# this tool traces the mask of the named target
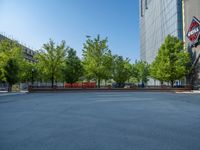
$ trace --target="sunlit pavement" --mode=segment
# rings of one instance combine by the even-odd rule
[[[50,93],[14,95],[0,97],[0,150],[200,150],[200,94],[151,93],[135,93],[104,93]]]
[[[194,90],[190,91],[181,92],[177,92],[175,93],[179,93],[192,94],[200,94],[200,90]]]
[[[15,95],[19,95],[28,93],[28,91],[26,91],[14,92],[0,91],[0,97],[3,96],[8,96]]]

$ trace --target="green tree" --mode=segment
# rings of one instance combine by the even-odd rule
[[[1,51],[0,53],[0,82],[5,80],[4,76],[4,72],[3,68],[5,64],[4,61],[4,55]]]
[[[38,64],[31,62],[30,62],[26,60],[25,59],[22,63],[20,69],[21,67],[20,80],[23,82],[31,82],[29,81],[33,82],[37,80],[39,80],[39,76],[36,66]]]
[[[54,41],[50,39],[50,41],[46,44],[43,45],[43,49],[45,50],[41,50],[37,53],[36,58],[38,61],[37,66],[36,66],[39,72],[43,75],[43,79],[46,80],[50,79],[51,80],[51,84],[52,88],[54,86],[54,82],[62,79],[61,74],[62,76],[62,69],[64,65],[65,58],[67,49],[65,45],[65,41],[62,41],[59,45],[55,45]]]
[[[162,85],[165,80],[166,82],[166,79],[168,75],[166,68],[168,67],[168,63],[167,65],[164,61],[161,61],[161,55],[158,55],[155,60],[154,60],[150,66],[150,76],[155,79],[159,80],[161,84]]]
[[[10,92],[12,88],[12,85],[20,81],[20,79],[21,63],[23,62],[23,58],[22,47],[15,41],[10,40],[6,39],[0,41],[0,81],[6,81],[9,85],[8,91]]]
[[[78,81],[79,79],[83,74],[83,67],[81,63],[81,61],[77,55],[76,56],[76,51],[74,49],[70,48],[67,52],[67,56],[65,62],[65,66],[63,70],[64,76],[65,81],[72,84],[73,83]]]
[[[8,92],[11,92],[12,88],[12,85],[18,82],[20,78],[19,77],[19,65],[16,59],[12,58],[10,58],[6,63],[4,67],[5,74],[5,78],[8,83]]]
[[[112,70],[113,80],[117,83],[119,87],[122,87],[126,80],[127,81],[131,76],[131,69],[132,67],[129,61],[131,61],[127,58],[125,59],[121,56],[116,55],[114,56],[113,57],[113,61]]]
[[[85,72],[85,76],[89,79],[96,79],[98,84],[98,87],[100,87],[100,83],[102,79],[107,79],[111,76],[112,58],[111,52],[108,47],[107,42],[107,38],[101,40],[99,34],[96,39],[95,37],[93,40],[89,37],[87,37],[87,39],[85,43],[84,42],[83,53],[83,64]]]
[[[170,35],[168,35],[165,40],[165,41],[161,46],[158,52],[158,54],[154,61],[152,62],[151,69],[151,75],[152,77],[161,81],[161,84],[164,80],[166,82],[170,82],[172,87],[173,87],[174,81],[182,78],[187,74],[189,69],[187,68],[188,64],[190,61],[189,53],[183,48],[183,42],[176,37],[174,37]]]
[[[132,74],[132,75],[136,80],[137,78],[137,81],[142,83],[146,83],[148,82],[148,78],[150,73],[149,72],[149,66],[147,62],[140,60],[142,61],[136,61],[134,65],[133,63]]]

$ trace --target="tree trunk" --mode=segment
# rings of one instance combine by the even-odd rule
[[[70,83],[70,87],[72,88],[72,84],[74,83]]]
[[[162,89],[164,86],[163,85],[163,81],[160,81],[160,85]]]
[[[174,81],[172,79],[171,82],[171,87],[173,88]]]
[[[8,92],[12,92],[12,84],[8,84]]]
[[[52,83],[52,89],[54,85],[54,74],[52,73],[51,81]]]
[[[98,81],[98,88],[100,88],[100,79],[99,77],[97,83]]]
[[[119,87],[117,88],[121,88],[122,84],[121,86],[121,82],[119,82]]]

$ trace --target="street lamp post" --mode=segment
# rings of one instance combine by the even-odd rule
[[[33,75],[34,73],[34,69],[32,67],[32,78],[31,79],[32,85],[33,87],[34,79]]]

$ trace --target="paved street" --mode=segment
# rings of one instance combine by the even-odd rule
[[[185,94],[163,93],[130,93],[126,92],[120,93],[111,93],[53,93],[29,94],[5,96],[0,96],[0,150],[200,150],[200,94]]]

